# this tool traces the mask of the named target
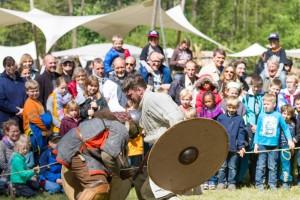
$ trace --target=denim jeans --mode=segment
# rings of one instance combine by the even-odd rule
[[[44,185],[45,186],[43,186],[46,191],[50,194],[61,193],[59,192],[64,192],[63,187],[55,182],[49,181],[47,180]]]
[[[237,153],[235,152],[229,152],[226,159],[222,165],[218,172],[218,183],[226,184],[227,181],[228,183],[229,184],[235,184],[236,182],[236,177],[238,168],[239,158]],[[226,182],[226,178],[227,176],[227,180]],[[228,170],[228,174],[227,172]]]
[[[290,182],[292,182],[293,178],[291,172],[291,151],[290,151],[288,146],[282,146],[281,148],[287,150],[279,152],[280,153],[281,171],[280,176],[280,180],[285,183]]]
[[[256,180],[256,187],[263,187],[266,175],[266,166],[268,163],[269,174],[268,179],[268,183],[270,187],[276,187],[278,178],[277,177],[277,173],[278,157],[278,152],[276,151],[270,151],[272,152],[259,153],[258,155],[258,159],[256,169],[255,182]],[[272,150],[277,149],[277,146],[271,146],[259,145],[259,146],[258,150],[261,151],[268,150]]]

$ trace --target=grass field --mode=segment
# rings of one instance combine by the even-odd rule
[[[258,192],[255,188],[251,187],[245,187],[232,192],[226,190],[220,191],[203,191],[203,195],[197,196],[180,196],[180,200],[238,200],[300,200],[300,189],[298,186],[294,186],[288,191],[279,188],[276,192],[271,192],[269,189],[264,192]],[[54,195],[49,195],[45,193],[39,193],[37,197],[31,199],[42,200],[67,200],[67,198],[64,194]],[[136,200],[137,198],[133,189],[132,189],[126,200]],[[12,198],[8,197],[1,196],[0,199],[3,200],[9,200]],[[18,200],[24,200],[27,198],[18,198]]]

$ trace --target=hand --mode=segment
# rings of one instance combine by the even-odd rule
[[[256,131],[256,125],[253,124],[251,128],[252,132],[255,133]]]
[[[295,145],[293,141],[292,140],[288,140],[288,143],[289,149],[294,149]]]
[[[152,68],[148,65],[145,65],[145,67],[148,72],[149,73],[153,73],[154,72]]]
[[[37,178],[33,176],[31,179],[32,181],[36,182],[37,180]]]
[[[280,76],[280,74],[278,73],[276,73],[275,78],[279,78]]]
[[[33,170],[35,173],[39,173],[40,169],[38,165],[37,167],[34,167]]]
[[[97,109],[98,107],[98,106],[95,100],[94,99],[91,103],[91,107],[94,109]]]
[[[258,146],[259,145],[255,144],[254,149],[254,153],[256,153],[257,155],[258,151]]]
[[[240,152],[238,152],[241,157],[243,157],[246,151],[245,152],[245,148],[243,148],[238,151]]]
[[[21,116],[23,113],[23,108],[16,107],[19,111],[20,112],[16,113],[17,116]]]
[[[293,137],[293,142],[296,143],[297,143],[297,139]]]
[[[56,179],[56,183],[60,185],[62,185],[62,179]]]
[[[94,113],[94,110],[92,108],[88,110],[88,116],[93,117]]]

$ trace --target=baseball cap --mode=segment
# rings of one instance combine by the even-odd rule
[[[56,141],[59,139],[61,139],[61,137],[58,133],[54,133],[50,136],[49,137],[49,141],[55,142]]]
[[[148,37],[154,37],[159,38],[159,33],[158,32],[154,30],[150,30],[148,33]]]
[[[269,36],[268,40],[273,39],[278,39],[279,41],[279,35],[276,33],[271,33]]]
[[[64,63],[68,61],[71,62],[73,62],[73,59],[69,56],[64,56],[63,58],[62,56],[61,63]]]

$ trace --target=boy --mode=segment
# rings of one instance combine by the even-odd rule
[[[239,106],[240,100],[236,97],[228,97],[226,100],[226,105],[227,109],[226,113],[219,116],[216,120],[225,128],[229,138],[230,145],[229,152],[226,159],[221,167],[218,172],[218,184],[217,189],[221,190],[226,187],[226,183],[228,183],[228,190],[233,191],[236,189],[236,177],[239,164],[238,154],[243,157],[245,150],[245,134],[246,130],[243,118],[237,114],[237,110]],[[226,182],[226,177],[228,178]]]
[[[274,78],[276,79],[273,79],[269,87],[269,93],[274,95],[276,98],[276,105],[275,110],[278,111],[279,111],[278,102],[278,96],[280,92],[282,87],[282,83],[280,79]]]
[[[114,70],[112,66],[113,60],[118,57],[120,57],[124,59],[131,55],[128,49],[125,49],[122,47],[123,43],[123,38],[121,35],[117,34],[112,37],[112,42],[113,46],[108,52],[106,55],[104,62],[104,69],[106,74],[112,74],[112,70],[113,72]]]
[[[36,156],[40,154],[47,145],[46,139],[47,133],[51,128],[52,118],[51,114],[45,112],[42,104],[37,100],[39,96],[39,85],[37,81],[33,80],[30,80],[25,83],[25,87],[28,97],[25,103],[23,113],[24,133],[30,137],[34,154]]]
[[[62,167],[60,163],[55,164],[57,155],[55,149],[57,145],[58,142],[60,141],[61,137],[59,134],[55,133],[49,137],[49,146],[41,155],[39,161],[39,165],[42,166],[48,165],[52,165],[46,168],[41,168],[40,173],[40,179],[41,185],[49,194],[53,194],[63,192],[61,174],[61,167]]]
[[[277,191],[276,185],[278,180],[277,176],[278,152],[276,151],[271,151],[278,149],[280,134],[280,130],[282,130],[287,140],[287,143],[290,149],[294,149],[294,143],[288,126],[280,113],[274,110],[276,105],[276,97],[272,94],[267,94],[263,97],[263,101],[265,113],[261,113],[258,120],[256,131],[254,138],[254,151],[258,156],[255,180],[256,182],[256,188],[260,191],[264,191],[264,181],[266,176],[265,172],[266,164],[267,162],[269,171],[268,183],[272,191]],[[272,150],[268,152],[263,152],[259,153],[258,151],[264,151],[267,150]]]
[[[283,69],[284,63],[286,59],[286,54],[285,50],[280,46],[279,37],[280,36],[276,33],[271,33],[268,38],[271,48],[267,50],[265,58],[265,61],[268,61],[269,58],[275,55],[276,56],[279,58],[279,67],[278,71],[275,76],[275,77],[279,78],[280,76],[280,74]],[[266,63],[265,64],[265,76],[268,77],[270,77],[269,76]]]
[[[248,94],[243,97],[242,102],[245,105],[246,109],[246,127],[247,133],[246,138],[245,138],[248,143],[248,150],[253,150],[252,142],[253,140],[253,136],[256,130],[256,126],[259,114],[263,112],[262,97],[263,99],[264,93],[262,90],[263,85],[263,81],[261,77],[257,75],[254,75],[251,80],[250,83],[250,89],[248,92]],[[253,183],[255,182],[255,171],[256,167],[257,155],[253,154],[250,155],[248,154],[242,158],[241,161],[239,172],[237,179],[238,182],[243,182],[244,177],[249,167],[250,182]],[[250,160],[250,166],[248,166],[249,158]]]

